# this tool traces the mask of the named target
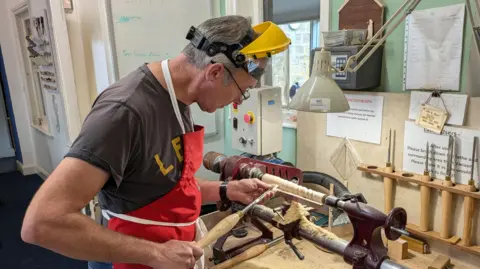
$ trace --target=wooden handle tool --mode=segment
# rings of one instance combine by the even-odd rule
[[[201,247],[199,248],[204,248],[212,243],[222,236],[224,235],[235,227],[235,226],[240,220],[244,215],[243,211],[239,211],[235,213],[228,216],[215,225],[202,239],[197,242],[197,246]]]
[[[258,256],[271,247],[283,241],[284,236],[283,235],[266,244],[262,244],[256,245],[250,248],[244,252],[211,268],[212,269],[225,269],[230,268],[243,262],[250,259],[254,258]]]
[[[393,184],[394,180],[391,178],[384,177],[384,213],[387,214],[393,209]],[[389,135],[389,143],[387,157],[387,162],[385,170],[385,172],[389,173],[393,173],[393,169],[391,161],[391,139],[392,131],[390,128]]]
[[[463,245],[467,246],[471,246],[471,234],[473,218],[474,208],[474,199],[468,196],[464,196],[464,220],[463,235],[462,239]],[[477,191],[474,181],[474,175],[475,161],[477,146],[477,139],[478,138],[474,137],[473,149],[471,165],[471,176],[468,184],[470,188],[469,191]]]
[[[426,186],[422,185],[420,186],[421,196],[421,200],[420,223],[420,227],[419,227],[421,231],[425,232],[429,230],[429,208],[431,193],[431,188],[430,188]],[[431,177],[429,171],[429,144],[427,141],[426,150],[426,156],[424,174],[422,177],[422,181],[428,182],[431,181]]]
[[[242,210],[228,216],[215,225],[202,239],[197,242],[197,246],[204,248],[224,235],[234,228],[243,216],[255,205],[262,201],[268,193],[275,192],[278,186],[273,185],[270,190],[266,191],[255,200],[247,206]]]
[[[442,191],[442,225],[440,235],[442,238],[447,239],[449,236],[451,224],[452,202],[452,193],[446,191]],[[447,159],[447,168],[445,181],[443,182],[444,186],[452,187],[453,185],[451,178],[452,163],[454,142],[453,136],[449,136],[448,152]]]

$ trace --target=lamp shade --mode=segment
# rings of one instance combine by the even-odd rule
[[[320,51],[316,51],[314,56],[313,69],[310,78],[300,87],[290,103],[289,107],[294,110],[317,113],[342,112],[348,111],[350,108],[347,100],[342,91],[332,77],[331,56],[330,52],[323,49]]]

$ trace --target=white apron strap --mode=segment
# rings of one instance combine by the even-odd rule
[[[162,64],[162,69],[167,86],[167,90],[168,90],[173,108],[178,121],[183,133],[181,134],[185,134],[186,132],[180,112],[180,111],[176,97],[171,76],[168,65],[168,60],[163,60],[161,64]],[[190,112],[190,118],[192,125],[192,131],[193,129],[193,119],[191,113],[191,109]]]
[[[108,210],[102,210],[102,214],[105,218],[105,219],[109,220],[111,216],[127,221],[140,224],[151,225],[174,227],[183,227],[192,225],[196,223],[196,221],[194,221],[186,223],[180,223],[162,222],[154,221],[135,217],[123,214],[119,214],[112,212]]]

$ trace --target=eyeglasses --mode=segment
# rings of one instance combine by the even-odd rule
[[[239,85],[235,79],[233,75],[229,69],[224,65],[224,67],[230,75],[231,76],[233,80],[240,92],[242,96],[242,100],[240,101],[244,101],[250,98],[250,88],[248,88],[244,91],[242,91]],[[215,61],[211,61],[212,64],[216,63]],[[244,70],[248,73],[248,71],[242,68]]]
[[[242,91],[239,85],[236,81],[230,70],[226,67],[225,68],[228,72],[232,78],[237,87],[238,88],[242,95],[242,101],[243,101],[247,100],[250,96],[250,88],[248,88],[244,91]]]

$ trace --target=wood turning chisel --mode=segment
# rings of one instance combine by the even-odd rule
[[[420,230],[425,232],[428,231],[429,219],[429,213],[430,215],[429,209],[431,192],[431,188],[427,186],[422,185],[420,186],[421,194],[421,207],[420,218],[421,216],[420,223]],[[427,141],[426,146],[426,156],[424,174],[422,177],[422,181],[427,182],[431,181],[431,177],[429,171],[429,144]]]
[[[268,243],[256,245],[248,249],[244,252],[225,261],[211,268],[212,269],[223,269],[230,268],[240,263],[258,256],[264,252],[268,249],[282,242],[283,242],[284,236],[283,234],[282,236],[280,236]]]
[[[450,222],[451,215],[452,201],[452,193],[444,190],[442,192],[442,225],[440,235],[443,239],[447,239],[449,236],[451,220]],[[449,187],[453,186],[451,178],[453,154],[454,142],[454,138],[450,134],[449,138],[448,149],[447,160],[446,175],[444,180],[443,185]]]
[[[267,194],[271,193],[275,193],[277,189],[277,185],[272,185],[272,187],[261,195],[251,203],[244,208],[242,210],[230,215],[223,219],[212,228],[202,239],[197,242],[197,247],[204,248],[209,245],[234,228],[243,216],[255,205],[261,202],[265,198]]]
[[[384,177],[384,213],[387,214],[393,209],[393,182],[394,180],[392,178]],[[392,142],[391,144],[392,135],[392,131],[390,128],[389,135],[389,141],[386,166],[384,171],[387,173],[392,173],[393,171],[393,166],[391,160]]]
[[[473,218],[474,208],[474,198],[465,195],[464,200],[464,225],[462,243],[466,246],[471,246],[471,234]],[[473,149],[472,154],[471,169],[470,178],[468,182],[469,191],[473,192],[478,190],[475,186],[474,179],[474,174],[475,162],[477,146],[477,137],[474,137]]]

